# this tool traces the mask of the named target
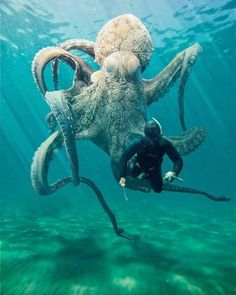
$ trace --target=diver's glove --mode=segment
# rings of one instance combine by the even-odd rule
[[[172,171],[169,171],[164,175],[163,180],[166,180],[167,182],[171,182],[176,179],[180,181],[183,181],[183,179],[176,176],[176,173]]]
[[[120,186],[124,188],[126,184],[126,179],[123,177],[121,177],[119,182]]]

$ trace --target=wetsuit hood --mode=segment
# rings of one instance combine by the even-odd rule
[[[158,141],[161,137],[162,133],[162,129],[161,125],[157,120],[153,118],[152,120],[148,121],[146,125],[145,126],[144,132],[147,138],[152,139],[150,140]]]

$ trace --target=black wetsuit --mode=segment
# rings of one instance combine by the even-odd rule
[[[130,146],[123,154],[121,158],[120,164],[119,177],[125,177],[130,174],[133,177],[137,177],[140,173],[145,173],[145,177],[150,183],[153,190],[158,193],[162,191],[163,184],[161,166],[163,159],[163,157],[166,153],[173,163],[173,167],[172,171],[178,175],[182,169],[183,165],[183,161],[180,155],[176,149],[168,139],[162,138],[156,142],[151,142],[147,137],[142,137],[141,139]]]

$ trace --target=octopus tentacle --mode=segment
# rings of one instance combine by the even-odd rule
[[[47,176],[50,162],[52,161],[55,156],[56,152],[63,146],[63,139],[62,135],[60,131],[56,131],[47,138],[40,146],[36,151],[34,155],[31,167],[31,179],[32,185],[36,192],[41,195],[47,195],[51,194],[55,192],[60,188],[68,183],[72,182],[72,177],[66,177],[61,179],[52,184],[48,184]]]
[[[77,152],[76,145],[74,127],[73,119],[69,108],[68,101],[64,97],[64,93],[61,91],[55,91],[53,92],[47,92],[45,96],[47,102],[51,109],[53,114],[57,121],[60,127],[63,136],[67,157],[68,157],[72,172],[72,176],[74,185],[79,185],[79,168]]]
[[[58,44],[58,48],[59,47],[67,51],[73,50],[77,50],[82,51],[86,53],[92,57],[94,58],[95,56],[94,48],[95,44],[94,42],[84,39],[70,39]]]
[[[179,115],[179,117],[182,129],[185,131],[186,127],[184,119],[184,92],[188,76],[189,76],[191,68],[191,66],[194,62],[201,49],[200,45],[196,42],[195,46],[188,48],[185,53],[183,62],[180,75],[179,93],[178,95]]]
[[[54,132],[57,125],[57,122],[55,117],[52,112],[50,112],[46,115],[45,120],[48,125],[49,129],[49,133],[52,134]]]
[[[89,83],[91,74],[94,72],[82,59],[71,54],[65,50],[57,47],[48,47],[39,51],[35,56],[33,60],[32,66],[32,70],[33,76],[39,88],[43,95],[48,91],[44,78],[44,70],[47,64],[54,59],[57,58],[61,59],[71,66],[75,71],[75,79],[79,79],[86,83]]]
[[[163,190],[167,191],[178,192],[184,193],[197,194],[203,195],[210,199],[214,201],[229,201],[230,199],[230,198],[222,196],[214,196],[208,193],[207,192],[192,188],[186,187],[184,187],[168,183],[164,183],[166,184],[163,184]]]
[[[37,150],[34,155],[33,160],[31,167],[31,180],[33,187],[38,194],[43,195],[48,195],[53,193],[65,185],[72,182],[72,177],[66,177],[61,179],[50,185],[48,183],[47,177],[48,175],[49,165],[55,156],[56,152],[63,146],[63,138],[60,131],[55,131],[49,138],[43,142]],[[114,230],[117,235],[124,238],[132,240],[134,237],[125,234],[123,229],[119,228],[117,222],[115,215],[113,214],[105,200],[102,193],[99,189],[94,182],[87,178],[81,176],[80,180],[82,184],[83,183],[87,185],[93,190],[97,197],[99,202],[104,210],[107,214],[112,224]]]
[[[146,101],[148,106],[152,104],[155,100],[156,101],[165,94],[178,78],[180,77],[179,96],[178,94],[179,106],[179,115],[182,127],[185,131],[186,129],[184,122],[184,92],[185,86],[188,76],[190,69],[194,62],[201,49],[200,45],[197,43],[192,46],[177,54],[175,58],[161,71],[162,72],[152,79],[148,80],[143,79],[145,89],[146,97]]]
[[[108,216],[112,224],[114,230],[117,235],[126,239],[132,240],[135,237],[124,234],[124,230],[118,227],[118,226],[115,215],[113,214],[105,200],[102,193],[96,185],[89,179],[84,177],[80,177],[81,184],[82,183],[83,183],[87,185],[93,190],[97,197],[99,202],[101,205],[103,209]]]
[[[206,129],[194,127],[186,131],[180,136],[167,136],[166,138],[171,141],[181,155],[186,155],[195,150],[204,140],[207,134]]]
[[[67,51],[73,50],[77,50],[85,52],[93,58],[95,58],[94,48],[95,44],[94,42],[88,40],[82,39],[71,39],[59,44],[58,43],[58,47]],[[57,59],[55,59],[52,64],[53,74],[53,79],[55,90],[59,89],[58,88],[58,72],[59,60]]]

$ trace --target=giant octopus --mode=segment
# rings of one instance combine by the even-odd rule
[[[201,49],[200,45],[197,43],[178,53],[164,69],[152,79],[142,79],[142,74],[148,65],[154,49],[153,43],[150,34],[142,22],[132,14],[124,14],[111,20],[104,25],[98,34],[95,43],[84,39],[75,39],[66,41],[55,47],[48,47],[41,50],[36,54],[32,64],[32,72],[35,80],[44,98],[52,111],[46,117],[51,134],[40,146],[35,153],[31,169],[31,176],[32,184],[37,193],[44,195],[52,194],[67,183],[72,183],[76,186],[81,182],[87,184],[94,190],[105,210],[111,219],[116,233],[122,236],[122,231],[117,226],[113,215],[109,209],[100,191],[92,181],[79,175],[79,168],[76,141],[82,139],[90,140],[110,157],[114,177],[118,181],[119,162],[122,154],[137,138],[144,135],[144,127],[147,121],[147,108],[166,94],[166,93],[179,77],[179,91],[178,95],[179,117],[183,133],[177,136],[167,136],[182,156],[186,155],[195,150],[204,140],[206,136],[206,129],[196,127],[186,130],[184,115],[184,91],[189,72]],[[59,180],[52,184],[47,183],[49,165],[58,150],[64,146],[70,164],[72,175]],[[58,90],[59,61],[63,61],[74,70],[73,86],[66,90]],[[179,186],[173,184],[165,183],[163,189],[168,191],[185,192],[204,195],[213,200],[224,201],[229,199],[222,197],[215,197],[203,191]],[[149,184],[146,180],[128,177],[126,184],[127,188],[147,192],[152,191]],[[71,53],[71,49],[84,52],[93,58],[100,67],[100,71],[95,71],[80,57]],[[51,61],[55,91],[48,91],[44,77],[44,69]]]

